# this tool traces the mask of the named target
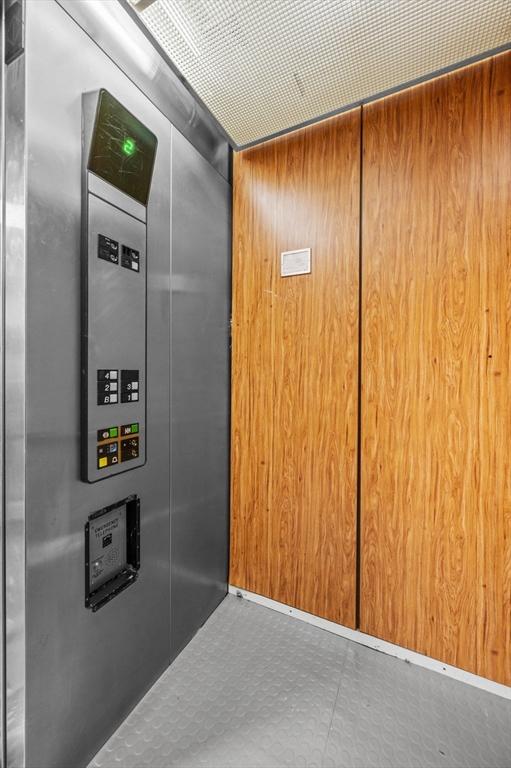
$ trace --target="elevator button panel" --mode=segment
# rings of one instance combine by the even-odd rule
[[[116,404],[119,400],[119,394],[118,389],[119,383],[117,370],[103,369],[98,370],[97,383],[97,402],[98,406]]]
[[[140,457],[140,446],[139,425],[138,421],[127,425],[105,427],[97,431],[97,444],[96,453],[98,470],[103,470],[127,461],[132,461]],[[129,439],[120,439],[129,437]]]
[[[137,250],[122,244],[121,266],[126,268],[138,273],[140,270],[140,252]]]
[[[119,243],[115,240],[102,234],[98,234],[98,257],[104,260],[115,264],[119,264]]]
[[[146,158],[129,158],[130,174],[143,174],[144,189],[140,189],[136,178],[132,178],[127,186],[127,166],[125,160],[119,165],[117,133],[111,135],[108,115],[113,115],[121,127],[128,113],[109,93],[102,91],[84,96],[83,194],[82,207],[82,366],[81,470],[83,480],[92,483],[141,466],[146,462],[146,366],[147,216],[146,207],[151,177],[147,163],[155,161],[156,139],[133,115],[129,116],[129,131],[137,130],[148,139]],[[145,145],[134,142],[132,149],[136,155]],[[97,176],[102,177],[101,197],[97,193]]]
[[[112,442],[97,446],[97,451],[98,469],[102,469],[119,463],[119,448],[117,442]]]
[[[121,253],[121,266],[133,272],[140,273],[141,254],[140,251],[125,244],[120,243],[112,238],[101,234],[98,234],[98,257],[115,265],[119,265],[119,253]]]

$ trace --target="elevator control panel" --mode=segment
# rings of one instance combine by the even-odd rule
[[[81,464],[83,481],[94,482],[145,464],[147,439],[146,420],[147,383],[146,378],[147,209],[157,146],[157,139],[141,122],[106,90],[83,96],[82,228],[82,349]]]

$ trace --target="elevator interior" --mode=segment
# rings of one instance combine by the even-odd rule
[[[508,324],[505,204],[510,189],[502,127],[509,93],[511,14],[496,1],[503,30],[491,46],[492,24],[481,25],[480,50],[466,54],[467,82],[441,79],[458,66],[465,36],[452,34],[453,65],[440,66],[438,86],[409,97],[393,91],[422,80],[418,74],[375,87],[373,108],[362,98],[334,111],[335,89],[315,90],[313,72],[295,51],[285,79],[250,80],[251,68],[262,67],[259,46],[240,34],[232,5],[247,26],[258,28],[257,6],[291,14],[292,4],[214,2],[215,19],[208,4],[188,3],[205,23],[189,35],[176,0],[4,0],[1,19],[0,356],[1,565],[0,764],[10,768],[78,768],[104,765],[109,753],[100,749],[150,690],[185,731],[207,732],[232,713],[247,681],[251,688],[239,709],[257,727],[247,736],[233,726],[222,756],[253,758],[268,733],[278,746],[283,691],[267,706],[264,694],[280,681],[298,715],[303,702],[324,706],[314,686],[295,701],[303,665],[325,694],[327,718],[312,735],[326,752],[330,732],[365,718],[372,703],[385,720],[385,695],[365,704],[348,672],[367,690],[380,673],[367,648],[349,649],[350,640],[508,696],[509,660],[503,652],[509,640],[508,460],[501,450],[510,416],[502,391],[510,371]],[[433,443],[451,452],[431,484],[441,499],[422,519],[388,518],[401,480],[407,513],[423,468],[399,475],[399,414],[421,415],[410,393],[424,390],[439,423],[446,398],[439,382],[463,390],[466,329],[483,328],[488,338],[477,367],[479,422],[460,409],[448,414],[449,438]],[[417,354],[418,385],[408,389],[394,342],[399,333],[409,361],[437,329],[454,341],[443,357]],[[214,691],[201,724],[177,703],[168,704],[166,684],[188,686],[202,704],[202,674]],[[376,29],[411,18],[411,5],[347,3]],[[448,295],[425,321],[418,300],[416,339],[407,324],[408,295],[431,297],[432,274]],[[476,421],[483,462],[475,456],[471,508],[460,468],[471,467],[460,445]],[[272,619],[232,594],[314,624],[299,631],[304,650],[282,615]],[[162,8],[167,9],[180,36],[179,69],[168,56]],[[224,30],[239,35],[239,48],[209,50],[200,30],[218,42]],[[416,575],[414,541],[420,554],[433,542],[442,555]],[[481,695],[466,699],[496,714],[489,735],[509,713]],[[420,423],[417,463],[431,461],[427,423]],[[296,35],[307,30],[308,3],[296,0]],[[285,23],[267,29],[271,63]],[[427,681],[416,668],[404,698],[413,710],[416,681]],[[325,2],[320,15],[330,51],[328,18],[338,4]],[[145,742],[144,708],[134,713],[138,739]],[[462,622],[478,604],[474,639]],[[444,501],[451,517],[431,533],[426,525],[440,520]],[[477,215],[465,230],[466,194]],[[486,260],[467,257],[478,237]],[[422,254],[412,235],[420,230],[429,246]],[[384,260],[405,253],[394,274]],[[407,268],[420,251],[425,272]],[[396,658],[383,664],[399,681]],[[403,407],[392,409],[399,380]],[[398,201],[388,216],[382,201],[392,198]],[[340,695],[345,684],[353,696],[353,706]],[[415,216],[418,189],[425,216]],[[380,439],[386,415],[388,451]],[[476,513],[479,551],[471,535]],[[435,233],[446,234],[436,256]],[[245,651],[262,672],[246,667]],[[418,605],[429,612],[424,621],[414,613]],[[443,608],[453,623],[439,624]],[[113,742],[122,747],[124,724]],[[427,689],[432,711],[439,699]],[[452,169],[442,189],[442,168]],[[498,735],[499,756],[508,747]],[[429,651],[439,638],[443,652]],[[319,627],[341,637],[322,637]]]

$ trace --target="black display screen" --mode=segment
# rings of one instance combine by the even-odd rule
[[[155,159],[157,144],[157,137],[108,92],[102,88],[100,92],[88,164],[88,169],[144,205],[147,205]]]

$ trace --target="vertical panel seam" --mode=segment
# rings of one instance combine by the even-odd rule
[[[361,448],[362,436],[361,432],[362,418],[362,248],[363,244],[362,235],[363,200],[363,104],[360,108],[359,133],[359,216],[358,225],[359,229],[358,246],[358,368],[357,395],[357,455],[356,460],[357,464],[356,475],[356,563],[355,586],[356,597],[355,602],[355,628],[359,630],[360,624],[361,596],[361,477],[362,470],[361,461]]]

